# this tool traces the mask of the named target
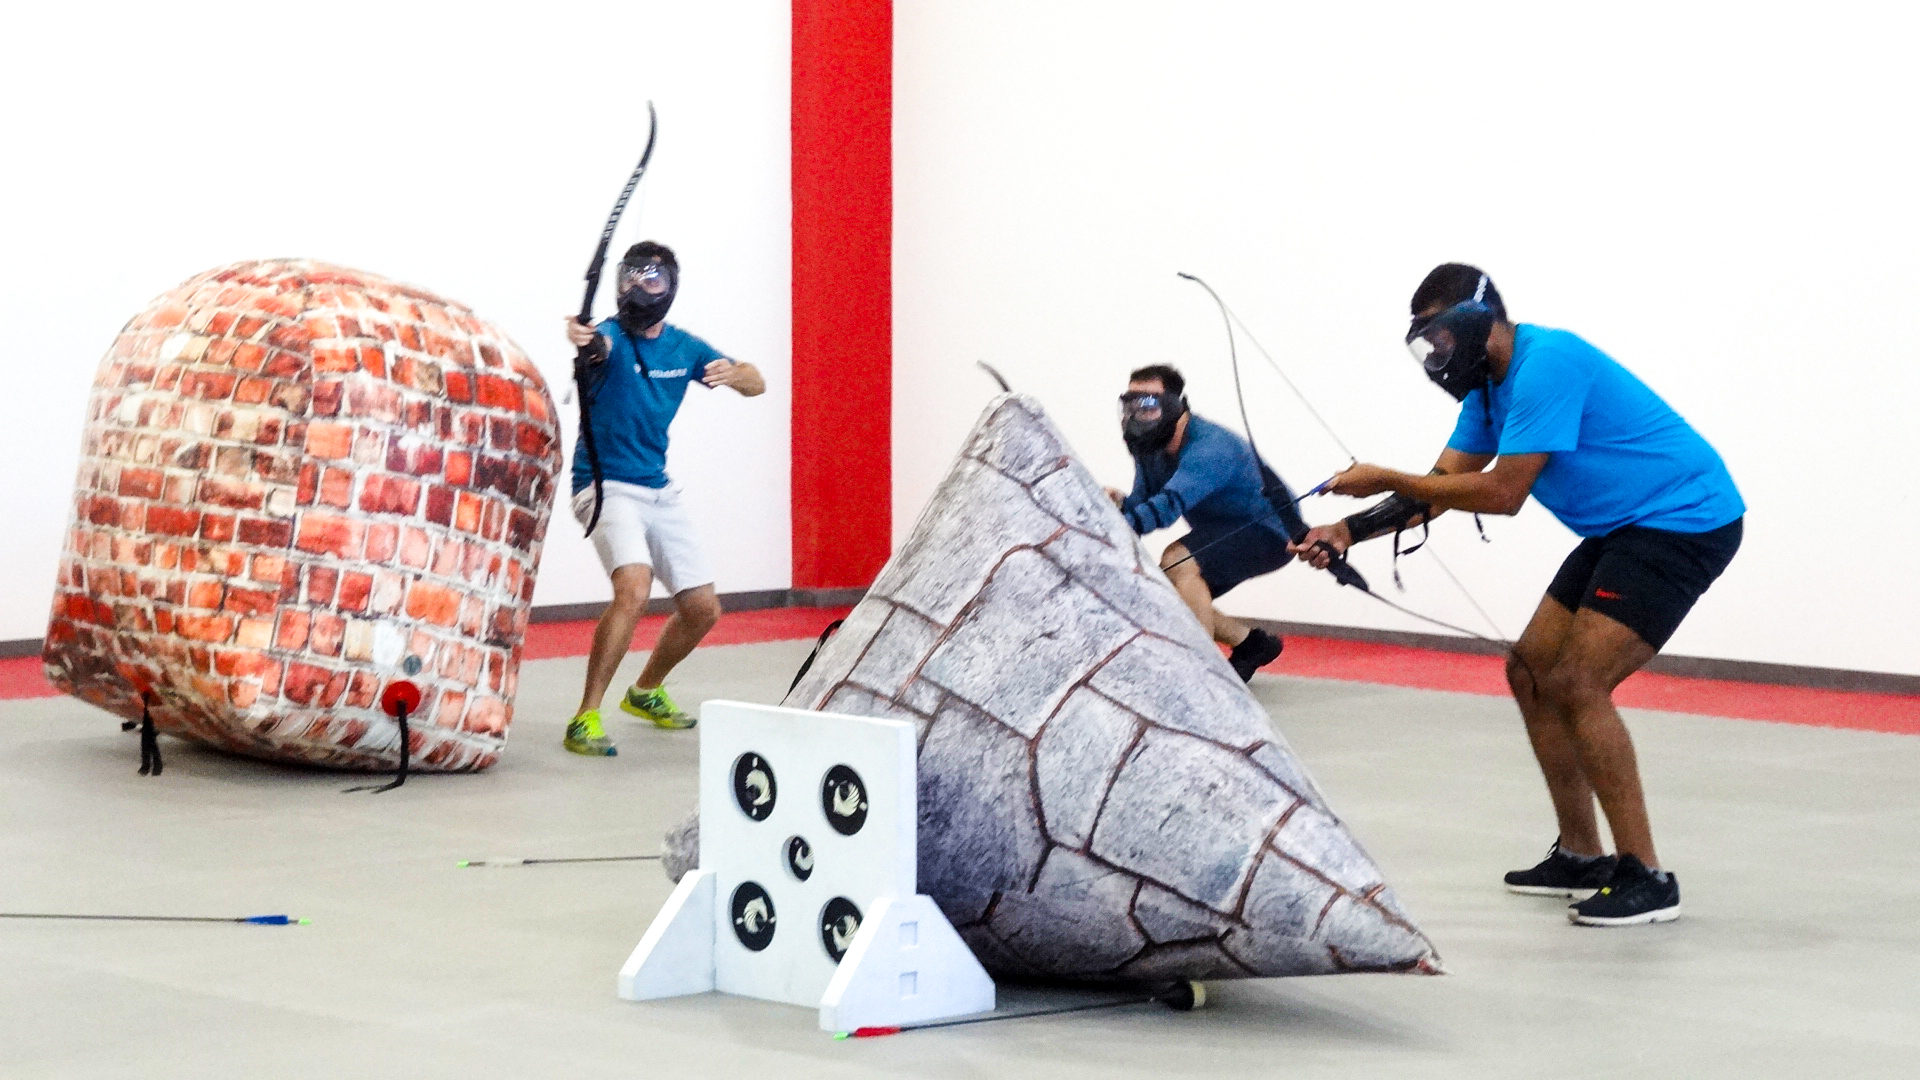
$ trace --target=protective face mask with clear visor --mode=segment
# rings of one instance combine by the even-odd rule
[[[672,289],[671,273],[664,264],[655,259],[638,266],[622,263],[617,285],[617,295],[623,296],[633,289],[653,296],[663,295]]]
[[[655,258],[638,264],[621,263],[617,280],[618,316],[621,325],[631,333],[638,333],[662,321],[673,302],[677,285],[673,268]]]
[[[1458,401],[1463,401],[1471,391],[1484,385],[1487,377],[1486,345],[1494,322],[1493,310],[1483,301],[1488,279],[1482,274],[1473,298],[1456,304],[1428,318],[1412,320],[1405,341],[1414,358],[1419,361],[1429,378]]]
[[[1131,453],[1136,454],[1158,451],[1170,443],[1179,419],[1186,409],[1182,395],[1130,392],[1122,395],[1119,400],[1123,437]]]

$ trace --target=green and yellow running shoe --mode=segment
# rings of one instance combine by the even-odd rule
[[[563,744],[568,751],[578,754],[594,756],[617,756],[617,748],[605,734],[598,709],[583,712],[574,717],[567,726]]]
[[[697,719],[681,710],[661,686],[645,691],[636,686],[628,688],[620,704],[622,711],[651,722],[659,728],[676,730],[693,728],[697,723]]]

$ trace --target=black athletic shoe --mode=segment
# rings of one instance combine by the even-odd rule
[[[1607,856],[1592,860],[1579,860],[1563,852],[1557,839],[1545,859],[1532,868],[1509,872],[1504,875],[1504,882],[1509,891],[1520,894],[1562,897],[1573,897],[1590,895],[1608,884],[1616,868],[1616,857]]]
[[[1568,908],[1569,920],[1575,924],[1593,926],[1622,926],[1675,921],[1680,917],[1680,895],[1676,875],[1647,869],[1634,855],[1621,855],[1610,881],[1594,895]]]
[[[1248,682],[1257,670],[1278,658],[1285,645],[1281,638],[1260,628],[1255,628],[1229,653],[1229,663],[1244,682]]]

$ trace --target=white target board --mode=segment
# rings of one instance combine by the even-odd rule
[[[915,730],[911,723],[714,700],[701,707],[699,868],[687,873],[621,971],[619,993],[636,1001],[709,990],[820,1008],[823,1030],[896,1025],[990,1010],[994,1004],[993,982],[929,898],[916,895],[917,824]]]

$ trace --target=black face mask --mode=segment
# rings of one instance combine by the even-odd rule
[[[1486,347],[1495,319],[1493,311],[1483,300],[1488,280],[1483,274],[1474,296],[1427,318],[1413,320],[1405,340],[1416,359],[1420,361],[1429,378],[1458,401],[1463,401],[1470,392],[1488,385],[1489,369]]]
[[[1120,400],[1123,438],[1131,455],[1136,457],[1164,450],[1172,441],[1180,418],[1188,410],[1183,395],[1142,393],[1122,394]]]
[[[621,263],[617,289],[618,303],[617,318],[624,331],[637,335],[663,321],[677,293],[677,273],[673,267],[656,259],[649,259],[639,264]]]

